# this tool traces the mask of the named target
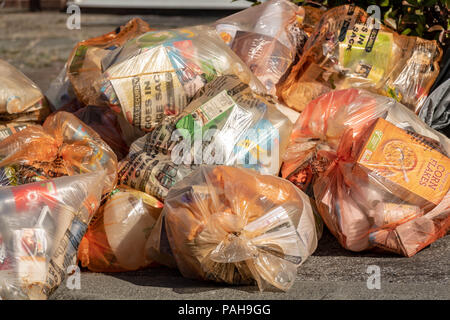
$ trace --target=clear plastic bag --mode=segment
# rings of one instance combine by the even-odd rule
[[[277,87],[277,95],[286,105],[299,111],[303,110],[310,101],[325,93],[335,89],[341,89],[356,87],[365,89],[394,98],[415,112],[419,112],[435,79],[439,73],[439,61],[442,55],[442,51],[436,41],[430,41],[415,37],[399,35],[388,28],[380,24],[378,29],[364,10],[353,5],[345,5],[330,9],[322,17],[315,30],[306,43],[302,57],[292,70],[286,80]]]
[[[450,212],[447,207],[450,185],[450,140],[425,124],[411,111],[392,99],[355,88],[330,92],[310,102],[295,124],[287,151],[284,156],[282,175],[315,198],[318,209],[327,226],[345,248],[354,251],[360,251],[376,247],[410,256],[445,234],[450,225]]]
[[[206,84],[218,76],[226,74],[233,74],[238,76],[243,82],[248,83],[257,91],[264,92],[265,88],[252,74],[248,68],[226,45],[220,38],[212,27],[204,26],[196,26],[186,28],[155,31],[149,32],[128,42],[123,46],[112,51],[102,61],[107,80],[102,88],[103,93],[108,99],[110,106],[118,112],[122,112],[125,118],[134,126],[144,131],[150,131],[161,123],[166,116],[179,114],[188,104],[196,92]]]
[[[221,37],[230,47],[247,65],[256,76],[265,86],[268,92],[272,95],[276,95],[276,85],[280,79],[284,75],[296,58],[297,54],[300,56],[309,34],[304,29],[303,23],[306,15],[305,9],[285,0],[272,0],[249,8],[219,20],[214,24],[217,31]]]
[[[4,124],[0,124],[0,141],[22,130],[28,126],[30,125],[34,125],[33,123],[29,123],[25,122],[22,123],[18,122],[9,122],[11,123]]]
[[[106,171],[102,170],[97,172],[79,175],[72,177],[65,177],[13,187],[0,187],[0,299],[46,299],[55,291],[76,263],[76,255],[79,244],[87,228],[90,219],[99,205]]]
[[[0,123],[7,123],[12,121],[19,122],[39,122],[45,119],[45,118],[49,113],[47,102],[39,88],[28,78],[21,72],[5,61],[0,59]]]
[[[255,93],[236,76],[228,75],[217,78],[198,91],[193,100],[180,115],[165,118],[163,124],[133,143],[128,156],[119,165],[120,183],[163,199],[172,185],[183,178],[200,164],[215,164],[236,165],[254,169],[265,174],[278,175],[281,164],[281,156],[287,145],[292,123],[275,106],[270,100]]]
[[[185,277],[209,280],[231,284],[251,284],[256,282],[261,291],[270,286],[287,291],[295,281],[298,267],[313,253],[317,246],[317,228],[308,197],[286,180],[274,176],[262,175],[248,169],[223,166],[203,166],[178,183],[169,191],[162,214],[159,220],[160,230],[155,227],[153,231],[157,233],[166,232],[172,254],[181,273]],[[151,235],[148,246],[155,252],[160,252],[160,243],[153,241],[160,237]]]
[[[111,32],[95,38],[88,39],[77,44],[69,57],[67,64],[67,75],[79,100],[85,105],[91,105],[100,106],[107,105],[101,91],[101,87],[104,81],[102,65],[102,59],[108,55],[112,50],[121,46],[128,41],[151,30],[146,22],[138,18],[134,18],[124,25]]]
[[[65,112],[58,112],[48,117],[42,126],[30,126],[0,141],[0,167],[3,172],[7,172],[7,178],[1,181],[7,185],[23,184],[68,175],[73,175],[90,172],[95,172],[103,169],[107,171],[104,193],[108,193],[113,189],[117,181],[117,157],[108,145],[100,138],[98,134],[82,122],[72,114]]]
[[[145,251],[145,245],[152,229],[161,212],[163,204],[156,199],[144,193],[125,187],[120,187],[113,191],[106,201],[95,214],[89,225],[88,231],[82,240],[79,247],[78,256],[82,266],[94,272],[114,272],[133,271],[150,266],[153,261],[147,261]]]

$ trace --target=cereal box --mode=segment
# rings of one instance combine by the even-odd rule
[[[357,165],[353,168],[356,175],[360,169],[372,178],[380,182],[392,193],[404,201],[423,207],[430,208],[439,203],[450,188],[450,159],[439,151],[430,140],[414,133],[406,131],[379,117],[362,146],[357,157]]]

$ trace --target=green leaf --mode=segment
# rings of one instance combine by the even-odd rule
[[[405,29],[401,34],[404,35],[408,35],[412,30],[409,28]]]
[[[439,0],[426,0],[424,4],[423,3],[423,7],[430,7],[435,5],[438,1]]]
[[[416,28],[415,29],[415,30],[420,37],[424,36],[423,35],[424,28],[422,24],[418,24]]]
[[[413,6],[418,6],[418,1],[414,0],[406,0],[407,3]]]
[[[389,0],[383,0],[380,4],[381,7],[385,7],[389,6]]]

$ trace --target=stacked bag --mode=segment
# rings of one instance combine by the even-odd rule
[[[8,68],[10,82],[0,82],[0,199],[0,297],[4,299],[47,299],[63,280],[70,266],[76,263],[94,272],[125,272],[161,265],[179,269],[184,277],[233,284],[256,284],[261,291],[271,287],[286,291],[294,284],[298,268],[316,251],[324,223],[344,248],[355,252],[378,249],[410,257],[444,235],[450,228],[450,140],[418,119],[430,89],[438,75],[442,51],[437,42],[399,35],[369,18],[363,9],[348,4],[326,11],[308,6],[299,7],[286,0],[271,0],[207,25],[157,31],[138,18],[108,34],[78,43],[45,98],[29,79],[0,60],[0,68]]]

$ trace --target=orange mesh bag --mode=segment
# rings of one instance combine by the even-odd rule
[[[446,233],[449,226],[448,200],[450,185],[450,140],[441,134],[426,126],[414,113],[392,99],[355,89],[349,89],[329,93],[311,102],[300,117],[292,134],[282,171],[282,176],[298,182],[298,186],[313,194],[320,214],[330,230],[337,238],[343,247],[353,251],[361,251],[376,247],[410,257]]]
[[[419,112],[435,79],[439,73],[439,61],[442,55],[442,51],[436,41],[430,41],[415,37],[399,35],[381,24],[374,24],[364,10],[353,5],[345,5],[328,10],[323,16],[305,45],[303,54],[286,79],[277,86],[277,96],[288,106],[299,111],[303,110],[310,101],[325,93],[335,89],[343,89],[353,87],[363,88],[384,95],[394,98],[415,112]]]
[[[159,234],[166,234],[176,264],[184,277],[216,281],[231,284],[248,284],[256,282],[261,290],[271,286],[287,291],[295,280],[298,267],[313,253],[317,246],[317,227],[308,197],[289,182],[277,177],[259,174],[255,171],[242,168],[222,166],[202,166],[171,188],[165,202],[163,212],[153,232],[159,235],[150,237],[148,247],[159,253],[164,241],[154,241],[161,238]]]
[[[121,46],[127,41],[151,30],[146,22],[138,18],[134,18],[127,23],[116,30],[95,38],[93,38],[79,42],[73,50],[68,60],[67,67],[67,74],[70,81],[79,100],[86,105],[106,105],[106,101],[101,96],[101,85],[104,80],[102,72],[102,60],[111,50]]]
[[[95,272],[114,272],[133,271],[150,266],[153,262],[146,259],[145,250],[145,245],[152,229],[161,212],[163,205],[160,201],[144,193],[128,188],[120,187],[113,191],[105,203],[98,210],[91,221],[87,232],[80,244],[78,255],[81,265]]]
[[[103,193],[109,193],[114,187],[117,180],[117,157],[108,145],[100,138],[98,134],[72,114],[65,112],[58,112],[48,117],[42,126],[32,125],[0,141],[0,168],[7,168],[11,173],[11,178],[7,184],[21,184],[69,175],[70,176],[83,173],[94,172],[104,169],[107,173]]]

